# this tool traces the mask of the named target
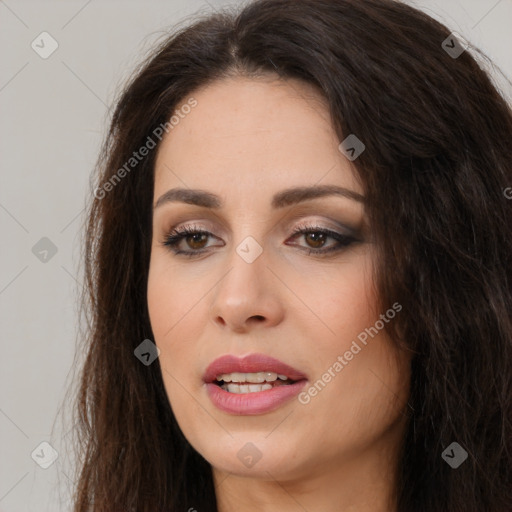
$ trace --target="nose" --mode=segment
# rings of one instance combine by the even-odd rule
[[[248,263],[233,250],[233,256],[230,260],[229,269],[223,276],[214,290],[211,308],[211,316],[214,323],[223,329],[239,333],[248,332],[255,328],[271,327],[279,324],[284,318],[285,305],[282,284],[267,265],[268,262],[264,251],[255,261]]]

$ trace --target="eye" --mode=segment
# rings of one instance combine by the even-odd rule
[[[340,251],[357,241],[356,237],[339,233],[319,226],[311,225],[304,225],[297,228],[293,231],[292,239],[299,238],[299,235],[303,235],[305,240],[309,247],[299,246],[309,254],[315,254],[322,255],[328,253]],[[326,248],[328,238],[331,239],[335,242]]]
[[[193,226],[187,226],[177,229],[173,229],[165,238],[163,245],[167,246],[174,254],[187,256],[191,257],[207,251],[202,250],[206,247],[205,243],[209,236],[214,236],[209,232]],[[192,251],[183,250],[179,248],[181,241],[185,240],[188,246],[194,250]]]
[[[300,226],[294,230],[290,239],[295,239],[302,235],[310,248],[301,245],[296,246],[309,254],[321,255],[342,250],[358,240],[354,236],[339,233],[319,226],[311,225]],[[200,255],[206,252],[208,238],[213,236],[211,233],[195,226],[186,226],[182,228],[174,229],[167,235],[162,243],[170,249],[174,254],[192,257]],[[193,250],[188,250],[180,248],[181,241],[185,241],[188,247]],[[328,239],[332,239],[335,243],[325,247]]]

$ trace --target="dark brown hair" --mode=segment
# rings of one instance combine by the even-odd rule
[[[503,191],[512,185],[512,112],[476,58],[481,51],[471,47],[455,58],[441,45],[452,31],[419,10],[393,0],[260,0],[232,12],[228,10],[196,19],[194,23],[169,36],[140,67],[118,100],[98,164],[98,184],[106,184],[178,106],[198,88],[225,77],[240,75],[254,77],[275,73],[284,79],[295,78],[315,85],[328,102],[332,123],[340,141],[354,133],[367,147],[354,162],[367,198],[367,211],[380,255],[375,277],[383,310],[398,300],[404,311],[388,326],[395,341],[413,352],[409,420],[397,476],[397,512],[510,512],[512,508],[512,203]],[[190,446],[176,423],[163,384],[159,362],[145,367],[134,355],[134,349],[146,338],[153,339],[148,313],[146,292],[152,231],[153,170],[157,147],[106,193],[91,195],[84,254],[87,290],[83,298],[90,329],[83,345],[86,355],[76,407],[78,426],[77,463],[79,470],[74,512],[169,511],[216,511],[215,496],[210,464]],[[440,455],[454,441],[468,451],[468,460],[453,470]]]

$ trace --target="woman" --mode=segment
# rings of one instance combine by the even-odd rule
[[[512,370],[511,279],[512,204],[504,191],[512,185],[512,112],[462,40],[424,13],[392,0],[261,0],[235,12],[207,16],[168,38],[133,78],[118,101],[99,164],[99,176],[90,210],[85,252],[91,327],[77,408],[82,436],[75,511],[265,511],[504,512],[512,509]]]

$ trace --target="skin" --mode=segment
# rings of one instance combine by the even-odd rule
[[[237,77],[215,82],[194,92],[197,105],[163,138],[155,164],[154,202],[173,187],[201,189],[217,194],[225,204],[218,210],[177,202],[164,203],[153,212],[153,237],[148,286],[148,304],[155,343],[159,347],[163,382],[178,424],[193,447],[211,464],[219,512],[321,511],[389,512],[395,510],[394,494],[397,453],[406,428],[405,410],[409,393],[409,358],[397,351],[384,330],[380,330],[308,404],[302,404],[295,398],[275,410],[261,415],[233,415],[217,409],[208,397],[202,377],[208,365],[219,356],[230,353],[240,356],[256,352],[270,355],[308,375],[308,388],[324,375],[364,329],[374,325],[384,311],[379,311],[372,271],[376,253],[362,202],[335,195],[317,198],[276,210],[271,208],[272,195],[292,186],[337,185],[364,195],[350,161],[338,149],[340,141],[331,127],[326,103],[312,86],[297,80],[282,81],[271,75],[256,79]],[[307,253],[304,249],[322,249],[322,242],[308,234],[292,237],[293,229],[306,223],[345,234],[356,232],[358,241],[324,256]],[[193,225],[213,234],[208,238],[182,238],[178,248],[187,251],[207,251],[193,258],[174,254],[163,242],[173,228]],[[264,250],[254,262],[248,264],[235,250],[248,235],[254,238]],[[251,468],[242,464],[236,453],[250,441],[263,455]],[[338,245],[332,237],[323,239],[323,247]]]

